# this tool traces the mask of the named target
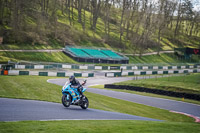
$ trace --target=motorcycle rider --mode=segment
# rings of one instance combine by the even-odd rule
[[[82,93],[82,89],[83,89],[82,85],[84,85],[86,81],[85,80],[83,84],[79,84],[81,83],[79,81],[75,79],[75,76],[71,76],[70,75],[69,80],[72,86],[77,86],[77,89],[80,95],[80,99],[81,98],[83,94]]]

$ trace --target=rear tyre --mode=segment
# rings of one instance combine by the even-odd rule
[[[63,95],[62,98],[62,102],[63,106],[68,107],[70,106],[71,102],[71,95],[69,94],[65,95]]]
[[[89,105],[89,102],[86,96],[85,95],[82,99],[81,109],[82,108],[83,109],[87,109]]]

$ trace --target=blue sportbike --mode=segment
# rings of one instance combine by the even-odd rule
[[[62,98],[62,102],[63,106],[68,107],[71,105],[76,105],[81,106],[82,109],[87,109],[89,105],[89,102],[86,96],[82,95],[81,98],[80,95],[77,89],[77,86],[73,86],[69,83],[68,85],[67,83],[63,86],[62,90],[62,94],[63,94]],[[82,94],[86,91],[86,88],[83,88],[82,90]]]

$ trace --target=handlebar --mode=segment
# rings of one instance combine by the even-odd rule
[[[85,84],[87,80],[84,80],[82,84],[82,85],[86,85]]]

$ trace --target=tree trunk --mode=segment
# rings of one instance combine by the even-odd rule
[[[84,19],[82,23],[82,27],[84,32],[85,32],[85,21],[86,21],[85,17],[86,19],[85,14],[85,7],[84,9],[84,13],[83,16],[84,14],[83,19]]]
[[[45,10],[46,14],[48,14],[49,2],[49,0],[47,0],[46,5],[46,12]]]
[[[64,15],[64,3],[65,2],[61,1],[62,2],[61,7],[62,15]]]
[[[14,21],[13,19],[14,26],[14,30],[17,34],[17,31],[19,28],[18,24],[19,26],[19,19],[18,8],[19,8],[18,4],[18,0],[15,0],[14,5],[14,15],[13,13],[14,17]]]
[[[124,30],[123,27],[122,23],[123,25],[124,14],[125,10],[125,6],[126,0],[123,0],[123,6],[121,15],[120,26],[120,44],[122,44],[122,41],[123,31]]]
[[[82,8],[82,0],[78,0],[78,22],[82,24],[82,10],[81,12]]]
[[[72,8],[72,20],[74,20],[74,10],[73,12],[74,8],[74,0],[72,0],[71,4]]]
[[[3,17],[4,13],[4,0],[0,0],[0,25],[3,25],[3,19],[4,15]]]
[[[109,19],[110,9],[109,0],[106,0],[106,2],[104,6],[105,6],[104,11],[105,12],[104,15],[104,31],[106,36],[106,40],[110,39],[109,38],[110,30],[110,24]]]
[[[174,33],[174,39],[177,35],[179,30],[179,26],[181,14],[181,4],[180,2],[179,4],[178,11],[177,22],[176,20],[176,25]],[[181,0],[179,1],[181,2]]]
[[[194,23],[195,20],[192,20],[192,26],[191,27],[189,36],[191,37],[192,35],[193,30],[194,26],[195,21]]]
[[[72,0],[66,0],[66,8],[68,13],[68,17],[70,24],[71,25],[72,25],[71,18],[70,3],[71,5],[70,1]]]
[[[57,0],[54,0],[54,9],[53,10],[54,14],[53,12],[54,17],[53,15],[54,21],[54,28],[55,34],[55,38],[57,38],[57,14],[56,16],[57,6],[56,8],[57,4]]]
[[[92,28],[94,32],[95,34],[96,32],[96,26],[99,15],[101,4],[101,0],[98,1],[98,4],[97,1],[98,0],[94,0],[92,4],[93,6],[93,10],[92,14],[93,12],[92,24]]]

